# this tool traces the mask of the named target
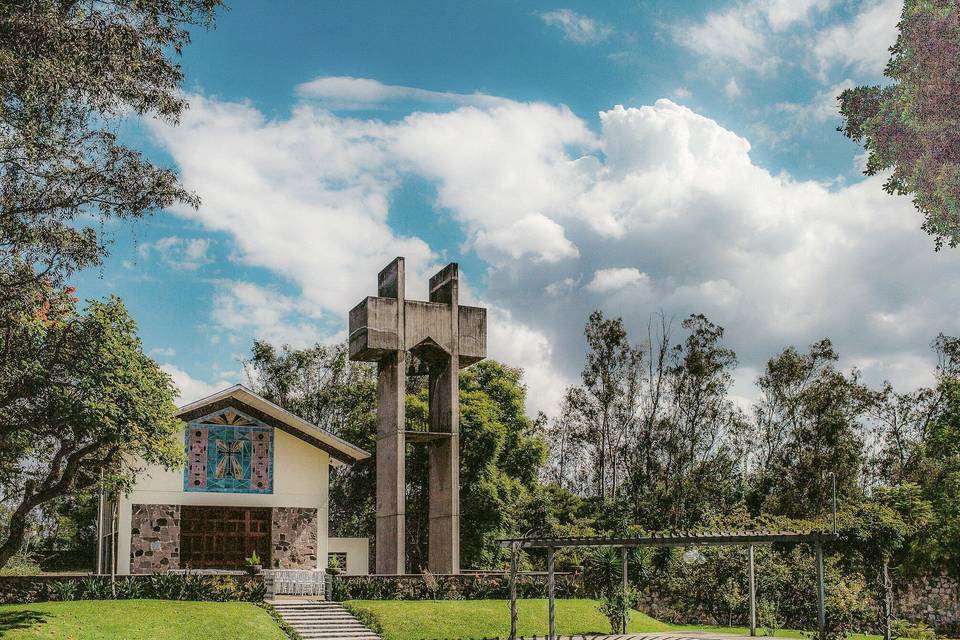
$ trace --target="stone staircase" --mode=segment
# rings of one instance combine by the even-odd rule
[[[361,623],[339,603],[324,601],[298,600],[275,600],[272,605],[282,618],[288,624],[305,640],[380,640],[379,636]]]

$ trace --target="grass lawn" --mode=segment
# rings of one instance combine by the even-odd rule
[[[355,600],[342,603],[349,609],[366,613],[378,621],[382,629],[384,640],[408,640],[498,637],[505,638],[509,635],[509,600],[449,601],[373,601]],[[556,603],[556,628],[558,635],[575,635],[610,632],[609,622],[597,609],[597,602],[593,600],[559,599]],[[543,599],[520,599],[518,603],[518,634],[524,636],[545,635],[547,631],[547,601]],[[687,630],[711,631],[724,633],[747,634],[747,629],[673,625],[659,621],[635,610],[631,616],[629,631],[635,633]],[[781,630],[777,635],[787,637],[803,637],[800,631]],[[855,636],[863,640],[878,638],[877,636]]]
[[[82,601],[39,603],[26,605],[0,605],[0,637],[4,640],[52,639],[61,640],[218,640],[236,640],[249,638],[259,640],[286,640],[286,637],[266,611],[250,603],[226,603],[149,600],[124,600],[120,601]]]
[[[348,609],[368,611],[382,626],[384,640],[420,640],[424,638],[459,638],[508,637],[510,629],[509,600],[384,601],[355,601],[342,602]],[[596,601],[565,599],[556,601],[556,627],[558,635],[575,635],[610,632],[609,622],[596,608]],[[544,635],[547,630],[547,599],[520,599],[518,603],[518,636]],[[670,626],[638,612],[633,612],[630,625],[630,632],[657,631],[668,631]]]

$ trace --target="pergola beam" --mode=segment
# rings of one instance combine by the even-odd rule
[[[839,536],[833,533],[763,532],[735,532],[737,533],[673,534],[657,534],[640,537],[575,537],[505,538],[497,541],[503,546],[510,546],[516,542],[523,548],[600,547],[624,547],[629,548],[642,547],[728,545],[749,545],[785,543],[790,544],[806,543],[811,544],[837,540]]]

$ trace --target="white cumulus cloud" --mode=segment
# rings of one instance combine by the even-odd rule
[[[503,103],[504,99],[479,93],[465,94],[442,91],[434,91],[399,85],[388,85],[372,79],[343,76],[329,76],[315,79],[297,86],[295,91],[302,97],[316,100],[331,108],[346,109],[367,108],[402,101],[488,106]]]
[[[566,8],[545,12],[540,14],[541,19],[548,25],[556,27],[562,30],[566,38],[578,44],[594,44],[605,40],[613,31],[611,27],[589,17],[578,14]]]
[[[628,287],[649,283],[649,277],[644,273],[635,268],[609,268],[596,270],[592,279],[586,286],[587,289],[594,292],[603,293],[619,290]]]
[[[838,188],[770,172],[752,161],[748,139],[669,99],[639,107],[615,107],[600,114],[599,133],[563,106],[505,101],[492,106],[463,105],[446,112],[414,113],[396,122],[340,117],[313,106],[300,105],[288,119],[268,120],[250,105],[195,98],[179,130],[157,129],[157,135],[179,165],[185,182],[203,197],[202,209],[177,212],[232,237],[237,261],[272,270],[290,286],[282,292],[224,282],[213,314],[225,331],[264,333],[281,340],[314,332],[329,337],[344,329],[346,311],[372,290],[376,273],[395,255],[407,256],[410,297],[424,297],[423,282],[441,260],[423,239],[397,234],[388,223],[391,194],[408,175],[429,181],[436,189],[435,215],[449,217],[463,228],[467,245],[489,264],[481,299],[491,308],[490,355],[526,369],[534,408],[551,408],[583,365],[583,321],[597,305],[609,315],[622,315],[638,341],[652,312],[678,318],[700,311],[727,328],[726,338],[747,371],[761,371],[765,360],[788,343],[802,347],[825,336],[833,338],[846,363],[861,365],[868,380],[889,375],[896,383],[915,384],[929,358],[928,343],[940,331],[949,331],[960,309],[960,257],[951,252],[934,253],[909,200],[884,193],[881,175]]]
[[[169,236],[154,241],[140,244],[138,248],[138,252],[142,258],[147,259],[154,255],[159,256],[161,260],[173,269],[189,271],[194,271],[212,262],[212,258],[209,256],[210,240],[198,238],[191,239]]]
[[[855,70],[860,73],[880,76],[890,56],[888,49],[896,40],[897,28],[903,5],[903,0],[869,0],[861,11],[850,20],[822,30],[815,39],[812,49],[817,71],[822,79],[826,78],[828,70],[834,65]]]

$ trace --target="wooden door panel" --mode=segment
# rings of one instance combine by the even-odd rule
[[[246,558],[256,551],[264,566],[270,566],[271,534],[271,509],[265,508],[183,506],[181,510],[181,566],[185,568],[204,569],[240,569],[244,567]]]

